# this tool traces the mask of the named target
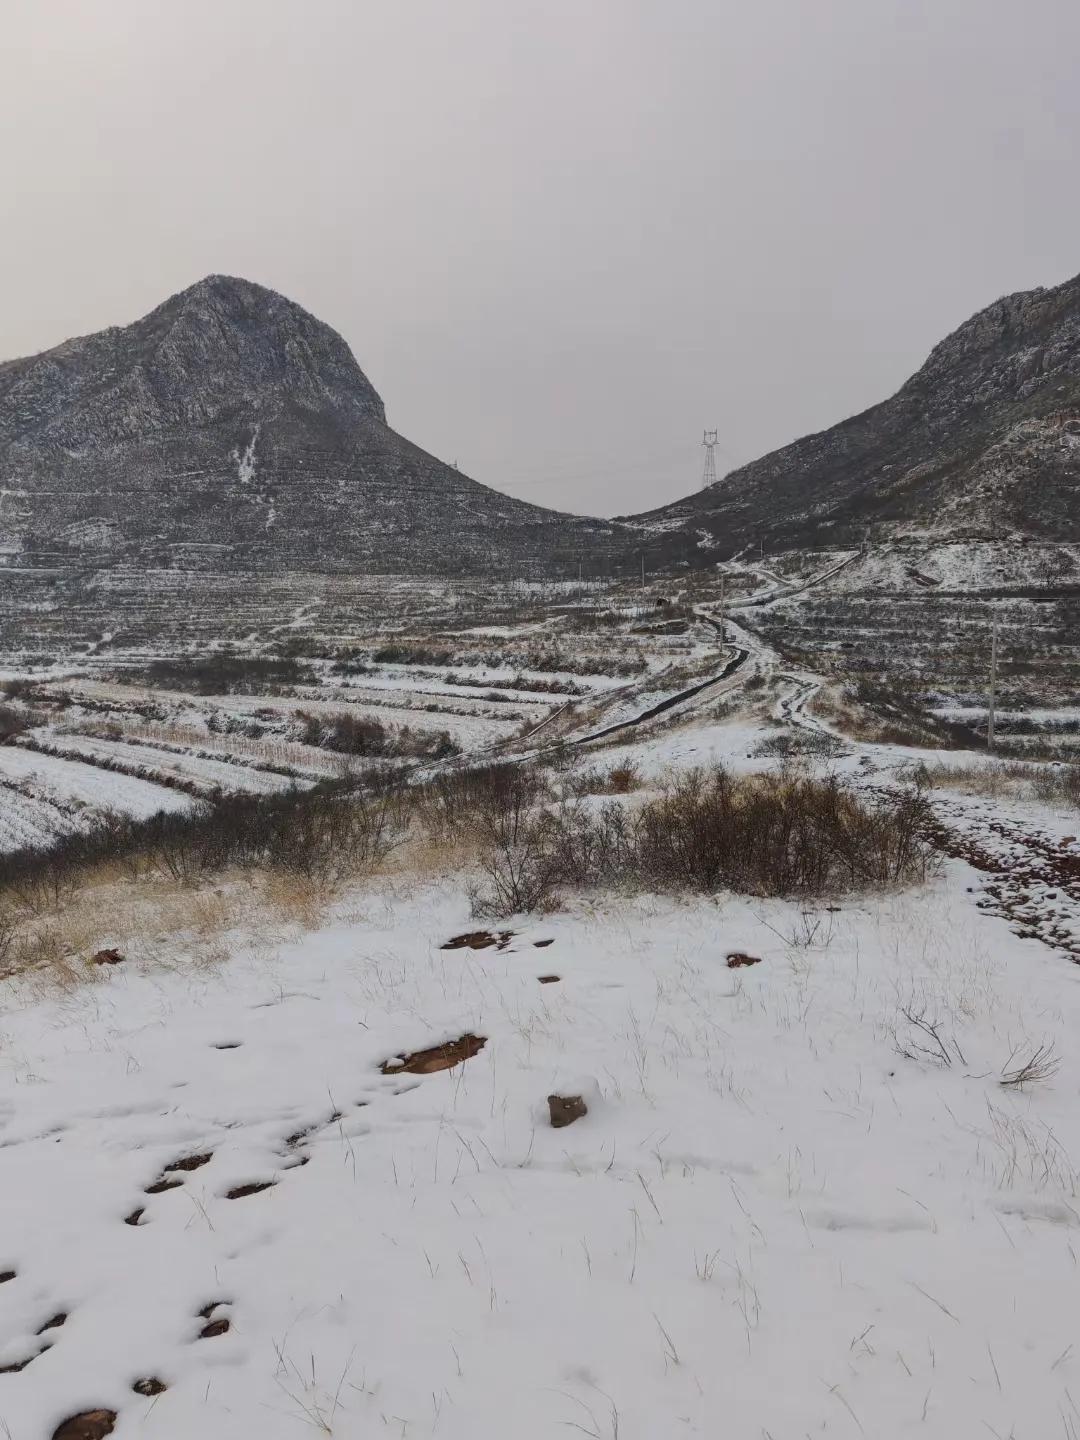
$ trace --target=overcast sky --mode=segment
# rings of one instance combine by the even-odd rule
[[[1059,282],[1080,270],[1080,2],[1070,0],[214,0],[0,0],[0,355],[11,358],[138,315],[210,271],[240,274],[286,293],[341,330],[384,399],[394,428],[481,480],[542,504],[606,514],[649,508],[697,487],[704,426],[720,430],[723,470],[891,394],[948,330],[1004,292]]]

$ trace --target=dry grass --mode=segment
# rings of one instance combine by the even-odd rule
[[[103,970],[90,961],[100,949],[117,948],[128,965],[213,967],[228,959],[232,935],[242,933],[244,946],[268,946],[324,923],[332,907],[377,875],[383,887],[464,872],[476,862],[483,828],[504,813],[509,798],[517,794],[527,806],[545,789],[537,774],[514,765],[446,776],[437,786],[389,795],[378,801],[377,829],[350,846],[351,832],[336,825],[329,838],[333,864],[299,865],[270,863],[259,857],[202,865],[190,850],[150,846],[93,857],[74,853],[67,864],[38,867],[32,884],[18,871],[0,897],[0,978],[24,974],[42,986],[65,989],[100,978]],[[322,841],[309,835],[316,852]]]
[[[165,876],[147,876],[134,881],[105,866],[52,909],[19,916],[2,971],[3,976],[22,975],[63,990],[100,978],[104,969],[92,963],[92,956],[104,948],[118,948],[126,965],[215,967],[231,954],[227,939],[232,932],[243,931],[245,946],[273,945],[295,932],[317,928],[342,889],[310,878],[272,872],[228,871],[202,883],[184,884]]]
[[[1080,764],[1049,766],[1033,762],[1002,760],[989,760],[956,766],[939,763],[918,765],[912,776],[919,784],[955,789],[993,799],[1011,798],[1041,801],[1045,803],[1070,805],[1080,808]]]
[[[965,728],[941,720],[928,712],[918,697],[902,689],[863,681],[854,687],[835,685],[823,687],[810,702],[810,711],[851,739],[869,743],[905,745],[926,748],[971,748],[976,742],[972,733]]]

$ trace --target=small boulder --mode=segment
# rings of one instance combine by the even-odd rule
[[[106,1409],[97,1409],[75,1415],[61,1423],[54,1432],[51,1440],[100,1440],[112,1433],[117,1417],[116,1412]]]
[[[552,1128],[563,1128],[588,1114],[588,1108],[583,1095],[564,1096],[553,1094],[547,1097],[551,1124]]]

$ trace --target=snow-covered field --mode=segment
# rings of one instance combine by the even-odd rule
[[[976,786],[929,793],[949,858],[922,888],[806,906],[774,900],[571,894],[557,913],[500,922],[501,946],[443,949],[450,937],[476,928],[453,856],[415,874],[406,863],[338,900],[311,928],[234,929],[208,949],[193,933],[150,929],[128,959],[61,990],[39,971],[0,982],[0,1436],[47,1440],[67,1415],[114,1410],[119,1440],[282,1440],[306,1432],[400,1440],[544,1440],[563,1433],[601,1440],[1011,1437],[1080,1437],[1080,1359],[1075,1334],[1080,1236],[1080,967],[1080,820],[1074,808],[979,796]],[[686,715],[582,751],[581,767],[633,764],[649,787],[669,772],[720,761],[743,773],[784,763],[761,745],[783,733],[821,741],[827,726],[810,709],[818,678],[786,667],[750,631],[730,625],[751,658],[729,689],[762,675],[734,719]],[[80,809],[190,803],[186,796],[81,762],[0,748],[0,842],[16,784],[25,828],[51,786],[74,825]],[[971,770],[983,757],[843,741],[811,763],[871,795],[894,789],[924,759]],[[161,746],[152,757],[208,784],[283,777]],[[605,722],[633,720],[665,693],[649,678],[610,692]],[[149,745],[67,735],[86,757],[146,765]],[[468,1037],[468,1059],[416,1074],[400,1058]],[[490,716],[456,714],[456,738],[480,752],[504,732]],[[551,1126],[548,1096],[583,1096],[589,1112],[564,1129]],[[297,702],[227,696],[232,709]]]
[[[925,891],[811,914],[777,902],[602,902],[522,925],[504,951],[441,950],[470,920],[457,889],[364,899],[361,912],[267,955],[233,936],[232,958],[215,972],[117,966],[68,999],[35,999],[19,982],[7,982],[0,1054],[0,1263],[15,1276],[0,1287],[4,1364],[30,1364],[0,1378],[0,1413],[12,1436],[47,1436],[65,1415],[102,1406],[119,1412],[118,1436],[288,1437],[315,1424],[341,1435],[546,1438],[574,1425],[600,1437],[1067,1434],[1080,1363],[1074,1348],[1080,1064],[1068,1043],[1080,1022],[1080,972],[973,908],[957,863]],[[386,1059],[468,1033],[486,1039],[479,1054],[440,1074],[381,1074]],[[1019,1091],[1000,1085],[1002,1070],[1049,1042],[1062,1062],[1050,1080]],[[590,1113],[566,1130],[548,1125],[548,1094],[584,1093]],[[903,1012],[938,1023],[950,1064],[913,1050],[928,1041]],[[155,1401],[131,1392],[148,1377],[169,1386]],[[759,956],[761,964],[729,970],[729,952]],[[230,1189],[269,1182],[269,1188],[231,1200]],[[228,1332],[198,1338],[220,1318]],[[148,1193],[168,1173],[176,1188]]]
[[[84,758],[95,764],[116,764],[175,778],[208,790],[241,791],[260,794],[273,793],[305,782],[281,775],[199,755],[187,754],[146,744],[107,739],[86,735],[51,732],[38,735],[35,740],[54,754],[77,759]]]
[[[106,811],[141,819],[162,811],[190,808],[192,801],[188,796],[136,777],[108,772],[87,763],[36,753],[13,745],[0,747],[0,852],[47,845],[57,836],[93,826]]]

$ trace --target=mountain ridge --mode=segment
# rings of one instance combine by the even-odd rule
[[[66,341],[48,351],[0,365],[0,552],[21,565],[68,563],[161,565],[180,549],[193,564],[210,531],[214,537],[216,563],[247,570],[474,572],[544,572],[603,549],[615,532],[609,523],[547,510],[485,487],[400,436],[387,424],[384,403],[339,333],[279,293],[237,277],[211,275],[175,294],[134,323]]]
[[[912,526],[1012,530],[1045,538],[1080,540],[1080,451],[1074,441],[1080,430],[1080,275],[1058,285],[1004,296],[970,317],[935,346],[922,366],[889,398],[833,426],[801,438],[729,473],[715,485],[647,513],[615,518],[657,538],[657,546],[673,557],[686,557],[692,543],[718,558],[760,541],[776,548],[860,543],[875,526],[894,533]],[[1041,487],[1037,504],[1029,494],[1033,480]]]
[[[923,533],[1080,540],[1080,279],[1001,297],[951,331],[893,396],[829,428],[802,438],[724,476],[716,485],[645,513],[605,521],[548,510],[487,487],[438,460],[391,429],[381,397],[338,332],[278,292],[241,278],[212,274],[178,292],[133,323],[70,339],[37,355],[0,363],[0,569],[55,571],[63,585],[94,584],[111,567],[133,574],[181,568],[256,576],[270,573],[559,576],[636,571],[643,550],[650,568],[707,566],[758,543],[773,550],[853,545]]]

